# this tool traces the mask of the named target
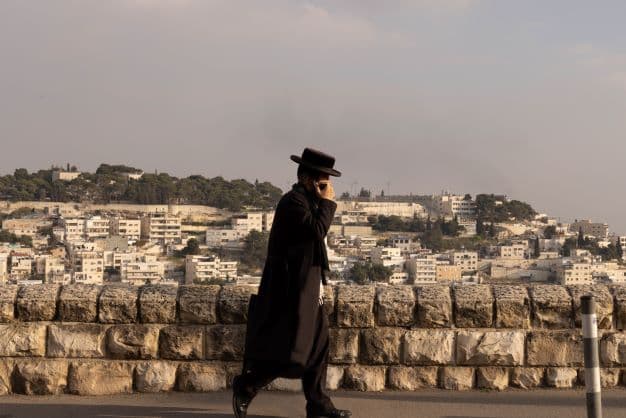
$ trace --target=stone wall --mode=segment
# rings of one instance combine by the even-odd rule
[[[598,300],[603,386],[625,385],[626,373],[626,311],[626,287],[500,286],[479,285],[452,287],[436,286],[341,286],[327,289],[325,306],[331,323],[331,345],[327,387],[366,391],[411,390],[436,387],[454,390],[550,387],[559,388],[583,384],[583,345],[580,330],[580,296],[590,290]],[[0,393],[39,394],[71,393],[81,395],[173,391],[213,391],[227,389],[233,376],[240,370],[249,296],[256,288],[245,286],[146,286],[138,288],[124,286],[46,285],[16,286],[0,285]],[[270,386],[275,389],[299,390],[300,381],[279,379]]]

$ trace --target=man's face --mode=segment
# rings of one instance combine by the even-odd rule
[[[326,184],[330,182],[330,176],[327,174],[323,173],[319,173],[315,176],[307,177],[305,185],[306,187],[309,191],[313,191],[315,187],[313,183],[318,182],[322,188],[326,186],[322,185]]]

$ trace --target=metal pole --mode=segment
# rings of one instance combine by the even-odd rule
[[[599,366],[598,343],[597,320],[595,301],[592,295],[585,295],[581,297],[582,317],[582,326],[584,342],[584,355],[585,377],[586,392],[587,414],[587,418],[602,418],[600,371]]]

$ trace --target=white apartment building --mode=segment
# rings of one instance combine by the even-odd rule
[[[141,236],[141,219],[132,219],[117,217],[110,219],[110,235],[114,235],[121,236],[131,241],[138,241]]]
[[[2,222],[2,229],[19,236],[27,236],[34,238],[39,235],[38,229],[52,226],[52,221],[40,218],[25,218],[21,219],[7,219]]]
[[[409,278],[409,282],[416,283],[420,283],[429,284],[436,283],[437,279],[437,257],[434,255],[418,255],[420,256],[411,257],[406,264],[407,268],[406,268]]]
[[[52,171],[52,181],[71,181],[79,177],[82,173],[78,171],[53,170],[55,171]]]
[[[337,201],[337,213],[348,212],[360,212],[365,214],[368,216],[378,215],[389,216],[398,216],[403,218],[426,217],[427,213],[423,206],[417,203],[405,202],[367,202],[345,201]]]
[[[411,237],[407,236],[398,235],[393,237],[389,240],[391,247],[400,249],[403,252],[409,252],[416,248],[414,247],[419,247],[419,245],[416,245]]]
[[[104,261],[103,254],[100,252],[84,250],[80,250],[72,253],[73,277],[73,283],[96,284],[100,284],[103,282],[104,274]]]
[[[569,225],[570,232],[577,233],[582,230],[582,231],[585,236],[589,235],[601,239],[607,239],[609,232],[609,228],[607,223],[595,223],[588,220],[578,220]]]
[[[252,230],[256,230],[260,232],[270,230],[274,219],[274,212],[268,211],[270,212],[249,212],[234,216],[231,220],[231,225],[232,229],[244,232],[247,236]]]
[[[213,248],[218,247],[232,247],[230,248],[240,247],[242,243],[241,241],[247,234],[246,232],[236,229],[214,228],[207,229],[205,236],[206,238],[206,245]]]
[[[234,280],[237,276],[237,261],[221,261],[218,257],[210,256],[188,255],[185,261],[185,284],[192,284],[195,282],[201,282],[213,279],[219,279],[224,280],[229,279]]]
[[[557,269],[557,280],[562,285],[593,284],[593,271],[591,263],[583,262],[576,262],[569,260],[563,262]]]
[[[85,238],[89,240],[94,239],[106,238],[109,236],[110,228],[110,223],[109,219],[98,216],[93,216],[85,219],[85,225],[84,230]]]
[[[387,247],[376,247],[372,248],[370,254],[372,263],[377,264],[381,264],[386,267],[403,267],[405,263],[405,258],[402,254],[401,248]]]
[[[518,243],[518,244],[505,245],[501,245],[497,247],[498,252],[498,256],[503,259],[514,260],[520,260],[525,258],[525,253],[528,248],[528,245]]]
[[[85,218],[61,218],[59,223],[64,229],[64,238],[65,242],[80,241],[84,239],[85,231]]]
[[[9,254],[7,253],[0,253],[0,283],[6,282],[8,278],[8,268]]]
[[[452,265],[461,267],[461,272],[476,271],[478,267],[478,253],[474,251],[456,251],[451,253],[451,263]]]
[[[32,255],[28,254],[12,253],[9,260],[9,279],[12,281],[27,280],[31,277],[33,273],[34,259]]]
[[[46,254],[35,257],[36,271],[37,275],[43,277],[44,283],[69,284],[71,280],[71,275],[66,272],[64,260],[61,258]]]
[[[263,231],[270,231],[273,224],[275,214],[273,211],[263,212],[263,223],[262,225]]]
[[[152,213],[141,218],[141,237],[152,242],[163,244],[174,243],[180,243],[182,238],[181,227],[181,218],[164,213]]]
[[[163,263],[158,261],[153,261],[149,262],[143,261],[124,262],[121,266],[121,278],[122,282],[129,283],[135,285],[140,285],[160,282],[163,280],[165,272],[165,267]]]
[[[438,207],[440,215],[446,217],[452,217],[456,216],[463,217],[475,217],[476,213],[476,204],[474,200],[470,199],[465,199],[465,195],[455,195],[446,193],[434,197]]]
[[[335,220],[339,223],[343,225],[348,224],[362,224],[370,222],[368,221],[369,214],[365,211],[355,210],[353,211],[346,211],[339,213],[335,215]]]

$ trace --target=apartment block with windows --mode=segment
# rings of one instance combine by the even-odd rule
[[[141,218],[141,237],[152,242],[163,244],[176,243],[180,243],[182,238],[181,227],[181,218],[176,216],[171,215],[164,213],[152,213]]]
[[[141,235],[141,219],[132,219],[116,217],[110,220],[110,235],[116,235],[121,236],[127,239],[132,241],[136,241],[140,239]]]
[[[109,219],[98,216],[93,216],[85,220],[85,225],[84,229],[85,237],[87,240],[105,238],[109,237],[110,223]]]
[[[219,257],[211,256],[187,255],[185,262],[185,284],[192,284],[195,282],[201,282],[216,279],[224,280],[229,279],[234,280],[237,276],[237,261],[222,261]]]

